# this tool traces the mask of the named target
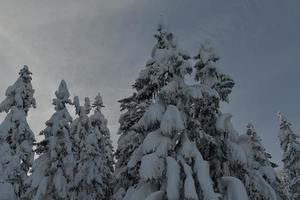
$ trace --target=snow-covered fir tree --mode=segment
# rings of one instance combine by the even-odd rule
[[[268,199],[274,199],[283,200],[287,198],[285,196],[281,186],[280,180],[277,175],[274,169],[277,165],[270,161],[271,155],[267,153],[261,142],[261,140],[256,131],[252,123],[247,124],[247,130],[245,135],[240,135],[240,140],[243,141],[243,147],[246,153],[248,159],[246,172],[243,179],[246,185],[249,195],[250,199],[263,199],[261,200]]]
[[[286,178],[288,185],[291,197],[291,199],[295,200],[299,200],[300,198],[300,147],[299,136],[293,132],[291,123],[289,123],[283,114],[279,112],[278,114],[279,118],[280,130],[279,136],[280,142],[281,147],[283,151],[283,155],[282,160],[284,164],[284,173],[285,171],[287,177]]]
[[[70,199],[69,194],[70,184],[74,178],[73,177],[73,172],[76,164],[72,149],[72,142],[70,138],[70,123],[72,119],[66,107],[66,104],[71,104],[70,95],[65,81],[62,80],[57,91],[55,93],[56,98],[52,100],[55,107],[55,112],[52,116],[46,123],[46,128],[39,134],[45,137],[41,142],[39,142],[35,151],[39,156],[34,162],[32,169],[32,173],[26,183],[27,189],[22,199],[39,200]]]
[[[218,93],[213,89],[207,86],[201,85],[187,85],[184,80],[185,75],[192,71],[192,66],[189,61],[189,56],[180,53],[175,45],[168,49],[156,49],[153,51],[152,58],[160,66],[161,70],[166,70],[164,77],[169,77],[165,85],[159,89],[152,103],[146,110],[144,114],[138,122],[132,128],[142,135],[144,139],[130,156],[127,166],[128,169],[138,169],[138,173],[134,174],[138,182],[130,186],[127,190],[124,200],[147,199],[170,199],[174,200],[179,199],[218,199],[219,195],[214,190],[209,171],[209,164],[204,160],[195,143],[195,139],[187,125],[192,115],[192,111],[191,107],[205,96],[208,98],[215,98],[219,97]],[[227,189],[234,183],[243,186],[238,180],[232,177],[235,181],[223,182]],[[168,38],[172,43],[174,36]],[[156,79],[150,81],[158,81]]]
[[[101,111],[101,108],[104,107],[102,99],[99,92],[99,94],[95,97],[95,99],[92,105],[94,112],[90,117],[93,132],[94,132],[99,142],[99,146],[102,157],[101,158],[102,162],[101,171],[101,176],[102,182],[101,187],[104,192],[103,191],[103,196],[107,199],[112,196],[113,190],[113,181],[112,177],[114,170],[114,166],[113,149],[112,142],[110,136],[110,132],[107,126],[107,120],[104,116]]]
[[[35,108],[36,104],[35,99],[33,96],[34,92],[31,82],[32,78],[28,66],[25,65],[19,72],[19,77],[15,83],[11,86],[9,86],[5,93],[6,97],[0,104],[0,112],[4,111],[8,113],[4,120],[0,126],[0,145],[1,147],[0,152],[1,156],[0,171],[0,179],[1,183],[0,188],[2,196],[5,200],[5,192],[10,196],[14,196],[18,199],[23,192],[24,182],[26,180],[29,170],[32,165],[34,156],[33,149],[33,143],[36,139],[27,122],[27,116],[28,112],[31,107]],[[12,191],[10,183],[13,187],[14,194],[8,194]],[[15,198],[7,198],[11,200]]]
[[[103,104],[100,94],[98,94],[92,106],[94,109],[94,114],[90,117],[87,115],[90,110],[89,98],[85,98],[85,106],[79,106],[79,100],[75,100],[78,110],[79,118],[74,121],[73,126],[78,127],[72,130],[75,130],[74,134],[78,140],[78,159],[75,174],[75,178],[72,184],[73,194],[73,199],[92,200],[109,199],[112,194],[112,184],[113,162],[113,154],[109,131],[107,127],[107,121],[101,111]]]
[[[120,125],[119,131],[120,137],[118,141],[118,147],[115,155],[117,160],[115,168],[115,178],[116,185],[115,190],[116,196],[120,195],[131,185],[136,184],[138,180],[136,176],[138,172],[138,168],[128,168],[128,163],[130,156],[134,151],[142,142],[145,136],[146,135],[141,134],[136,130],[131,127],[138,122],[143,115],[146,109],[157,95],[159,90],[168,83],[170,78],[167,67],[162,65],[159,58],[164,59],[163,55],[166,51],[170,51],[176,47],[176,44],[173,39],[173,34],[167,30],[163,24],[159,24],[157,31],[154,36],[157,41],[152,51],[151,59],[146,64],[146,68],[141,71],[138,78],[133,85],[135,91],[133,95],[127,98],[120,100],[121,106],[121,111],[125,111],[119,119]],[[184,53],[179,51],[179,54],[186,58],[189,57]],[[172,62],[167,60],[166,60],[163,62]]]

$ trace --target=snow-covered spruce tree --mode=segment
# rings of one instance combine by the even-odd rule
[[[73,178],[73,173],[75,165],[75,161],[72,150],[72,142],[70,138],[70,123],[72,119],[66,107],[66,104],[71,104],[70,95],[65,81],[62,80],[57,91],[55,92],[56,98],[52,100],[55,107],[55,112],[52,116],[46,123],[46,128],[39,134],[45,137],[41,142],[39,142],[35,151],[40,156],[33,162],[32,173],[26,182],[27,189],[25,194],[22,199],[42,200],[46,200],[61,199],[59,200],[69,199],[69,185]]]
[[[289,123],[283,115],[284,114],[280,113],[277,115],[279,116],[280,130],[279,136],[281,147],[283,151],[283,156],[282,160],[284,164],[284,170],[287,175],[287,181],[289,185],[289,189],[291,194],[291,199],[296,200],[300,200],[300,147],[299,136],[294,133],[291,127],[291,123]]]
[[[247,173],[243,175],[247,177],[243,179],[248,191],[250,199],[260,199],[265,200],[270,199],[276,199],[278,200],[283,199],[287,199],[282,189],[280,181],[274,169],[277,165],[270,161],[271,155],[267,153],[261,142],[261,140],[256,131],[253,125],[250,122],[247,126],[247,130],[245,135],[240,136],[244,142],[243,146],[248,158],[248,166]]]
[[[0,103],[0,112],[4,111],[8,113],[4,120],[0,126],[0,137],[2,154],[1,158],[2,162],[1,161],[0,172],[1,181],[13,184],[15,194],[18,198],[23,192],[23,185],[30,167],[32,166],[34,156],[33,149],[34,135],[27,122],[27,114],[30,108],[36,106],[35,98],[33,97],[34,91],[31,82],[32,78],[31,77],[32,74],[29,70],[28,66],[25,65],[19,72],[19,77],[15,83],[7,89],[5,94],[6,96],[5,100]]]
[[[153,60],[166,70],[165,77],[168,77],[168,81],[157,93],[152,103],[146,110],[143,116],[133,127],[139,134],[143,134],[143,140],[130,156],[127,166],[129,170],[133,168],[137,168],[138,172],[135,176],[138,182],[130,186],[127,190],[124,200],[136,200],[149,199],[162,200],[167,199],[171,200],[188,199],[195,199],[214,200],[218,199],[218,194],[214,192],[212,180],[209,175],[209,165],[203,158],[195,144],[191,141],[189,133],[186,127],[188,114],[185,112],[189,111],[191,104],[195,99],[202,98],[204,94],[209,95],[215,95],[214,91],[208,92],[209,88],[205,88],[195,85],[189,86],[185,84],[184,76],[191,72],[191,65],[188,60],[188,56],[181,55],[174,44],[173,48],[167,49],[156,49],[153,53]],[[173,41],[173,36],[169,36],[168,40]]]
[[[104,107],[102,99],[99,92],[99,94],[95,97],[95,100],[92,106],[94,109],[94,114],[92,114],[90,118],[92,126],[92,129],[96,136],[99,142],[99,146],[102,157],[101,158],[103,165],[102,163],[101,170],[101,178],[102,180],[101,187],[103,191],[103,195],[105,199],[109,199],[109,197],[111,197],[113,190],[113,184],[112,175],[114,171],[114,167],[113,150],[112,142],[110,136],[110,132],[107,126],[107,120],[104,116],[101,111],[101,108]]]
[[[95,99],[95,101],[92,106],[94,107],[94,114],[89,118],[87,114],[89,111],[89,103],[84,106],[79,106],[78,111],[79,116],[76,124],[77,128],[84,129],[86,130],[78,132],[81,142],[79,146],[79,158],[75,172],[75,178],[72,185],[73,191],[73,199],[92,200],[109,199],[112,193],[112,186],[113,160],[112,144],[111,144],[109,131],[107,127],[107,121],[101,112],[103,105],[101,96],[98,94]],[[90,102],[87,98],[85,102]]]
[[[166,29],[164,25],[159,24],[157,31],[154,36],[157,41],[152,51],[151,59],[146,63],[146,67],[140,73],[138,78],[133,85],[135,91],[133,95],[127,98],[120,100],[121,106],[121,111],[125,111],[121,116],[119,120],[120,124],[119,133],[120,137],[118,141],[118,147],[115,155],[117,160],[115,168],[116,185],[115,190],[115,199],[119,199],[118,196],[122,196],[129,186],[137,183],[138,181],[137,173],[138,175],[138,168],[128,168],[129,157],[142,142],[145,136],[144,134],[139,133],[131,127],[137,122],[138,122],[143,115],[146,109],[157,95],[159,90],[168,83],[170,79],[167,66],[161,63],[171,63],[172,61],[170,56],[168,57],[164,55],[177,47],[173,39],[173,34]],[[181,52],[178,53],[186,59],[189,57],[185,53]]]

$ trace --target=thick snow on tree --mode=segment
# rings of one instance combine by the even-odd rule
[[[0,171],[2,181],[7,181],[12,184],[15,192],[15,195],[19,197],[23,192],[23,185],[30,167],[32,166],[34,156],[33,149],[33,143],[36,139],[27,122],[27,114],[30,108],[35,107],[34,90],[31,83],[32,78],[31,77],[32,74],[26,65],[19,71],[19,77],[15,83],[11,86],[9,86],[5,93],[6,97],[0,104],[0,112],[4,111],[8,113],[4,120],[0,126],[0,139],[4,146],[2,148],[7,154],[4,159],[9,158],[6,156],[10,155],[8,162],[10,163],[2,163],[6,166],[0,166],[5,169]],[[9,186],[5,185],[6,189]],[[0,152],[1,154],[5,152]]]
[[[72,142],[70,138],[70,123],[72,119],[66,107],[66,104],[71,104],[70,95],[65,81],[62,80],[57,91],[55,93],[56,98],[52,100],[55,107],[55,112],[52,116],[46,123],[46,128],[39,134],[45,137],[37,146],[36,153],[40,155],[34,162],[32,169],[32,173],[26,183],[27,189],[23,199],[43,200],[62,199],[69,199],[69,185],[73,178],[73,173],[75,165],[75,159],[72,150]]]
[[[83,145],[79,147],[79,158],[75,172],[75,178],[72,186],[74,193],[73,199],[91,200],[104,199],[109,199],[112,194],[112,188],[113,158],[112,145],[110,139],[110,134],[107,125],[107,121],[101,112],[103,105],[101,96],[98,94],[95,99],[95,101],[92,106],[94,107],[94,114],[89,118],[87,114],[90,109],[89,99],[85,98],[85,106],[80,106],[79,113],[79,117],[77,121],[79,127],[86,129],[81,133],[81,141]]]
[[[170,79],[169,66],[172,65],[172,53],[176,46],[173,34],[166,29],[164,25],[160,24],[154,36],[157,42],[153,48],[150,60],[146,63],[146,67],[139,74],[139,76],[133,85],[135,91],[133,95],[127,98],[120,100],[121,106],[121,111],[124,111],[119,120],[120,124],[119,132],[120,136],[118,142],[118,147],[115,156],[116,156],[115,177],[116,186],[115,188],[116,196],[120,196],[120,192],[125,191],[129,186],[138,182],[136,175],[138,173],[137,168],[128,168],[128,163],[130,159],[130,155],[135,152],[146,136],[138,132],[140,131],[133,128],[133,126],[138,122],[154,99],[157,95],[159,90],[168,83]],[[150,126],[154,126],[158,119],[153,119],[153,122],[148,124],[146,128],[150,128]],[[178,52],[182,57],[186,58],[190,57],[186,53]],[[154,110],[153,112],[148,114],[154,116],[145,116],[146,118],[151,117],[155,117],[156,113]],[[157,109],[162,109],[158,107]]]
[[[222,187],[224,187],[225,194],[224,196],[224,200],[247,200],[249,199],[245,188],[243,184],[239,179],[232,177],[222,177],[221,182]]]
[[[284,171],[286,172],[289,188],[291,194],[291,198],[296,200],[300,200],[300,147],[299,136],[293,132],[292,128],[291,127],[291,123],[289,123],[283,115],[284,114],[280,113],[277,115],[279,116],[280,130],[279,136],[281,147],[283,151],[283,155],[282,160],[284,164]]]
[[[32,78],[31,77],[32,73],[29,70],[28,66],[24,64],[24,67],[20,70],[19,74],[20,76],[16,82],[11,86],[7,89],[5,95],[6,95],[6,99],[0,103],[0,112],[6,111],[7,113],[12,107],[16,107],[20,108],[25,111],[26,115],[31,106],[35,108],[36,104],[35,98],[33,97],[34,91],[32,87],[31,82]]]
[[[144,114],[134,126],[133,124],[133,130],[142,135],[144,139],[130,156],[130,159],[128,168],[136,168],[138,173],[134,175],[137,183],[133,184],[126,190],[126,194],[123,199],[127,200],[144,199],[170,199],[174,200],[185,199],[195,199],[216,200],[220,197],[214,190],[212,181],[209,172],[209,166],[208,162],[204,160],[196,145],[191,141],[189,133],[186,127],[187,117],[189,116],[186,112],[190,109],[192,101],[196,98],[201,98],[205,95],[213,95],[209,93],[202,87],[189,86],[185,83],[184,78],[192,69],[189,58],[176,49],[176,44],[170,48],[160,49],[160,43],[153,51],[153,58],[160,66],[161,70],[165,70],[164,77],[167,77],[166,84],[157,90],[153,103],[147,108]],[[167,37],[169,43],[173,45],[173,34]],[[150,79],[150,83],[158,81]]]

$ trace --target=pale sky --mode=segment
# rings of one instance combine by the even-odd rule
[[[72,96],[79,95],[83,101],[85,96],[93,97],[100,91],[106,106],[103,111],[109,121],[109,127],[115,145],[117,140],[118,119],[120,114],[118,100],[131,95],[132,91],[131,86],[148,59],[155,41],[153,35],[161,14],[170,29],[178,38],[178,45],[195,55],[201,41],[209,39],[214,42],[221,58],[219,66],[222,70],[232,76],[236,83],[230,103],[223,106],[222,110],[233,114],[233,122],[239,133],[245,133],[245,126],[249,121],[253,122],[266,148],[273,156],[274,160],[280,164],[282,154],[278,141],[278,125],[276,115],[278,110],[283,111],[294,125],[295,132],[300,131],[300,109],[299,105],[300,91],[299,77],[300,69],[298,62],[300,54],[300,0],[294,0],[150,0],[54,0],[50,1],[32,0],[21,1],[1,0],[0,17],[0,99],[3,99],[6,88],[14,82],[22,65],[27,64],[33,73],[33,86],[36,90],[37,109],[30,111],[29,122],[36,135],[45,127],[44,123],[53,113],[52,99],[61,79],[66,80]]]

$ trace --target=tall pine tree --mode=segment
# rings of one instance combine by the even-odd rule
[[[52,100],[55,107],[55,112],[52,116],[46,123],[46,128],[39,134],[44,136],[45,138],[37,145],[36,152],[39,156],[34,162],[32,169],[32,174],[27,181],[27,189],[23,198],[37,200],[70,199],[69,194],[70,184],[73,179],[73,172],[76,165],[72,150],[72,142],[70,138],[70,123],[72,119],[66,107],[66,104],[71,104],[70,95],[65,81],[62,80],[57,91],[55,93],[56,98]]]
[[[34,156],[33,149],[33,143],[36,139],[27,122],[27,115],[30,108],[36,106],[35,98],[33,97],[34,91],[31,82],[32,78],[31,77],[32,74],[29,70],[28,66],[25,65],[19,72],[19,77],[15,83],[6,90],[6,98],[0,103],[0,112],[4,111],[8,113],[4,120],[0,126],[0,137],[2,154],[0,176],[2,181],[6,182],[6,184],[12,184],[14,189],[15,194],[18,198],[23,193],[24,181],[26,180],[29,169],[32,165]]]
[[[287,176],[287,181],[289,188],[291,196],[291,199],[296,200],[300,200],[300,147],[299,136],[292,131],[291,125],[283,115],[284,114],[280,113],[277,115],[279,116],[280,132],[279,134],[280,144],[283,151],[283,155],[282,160],[284,164],[284,170]]]

